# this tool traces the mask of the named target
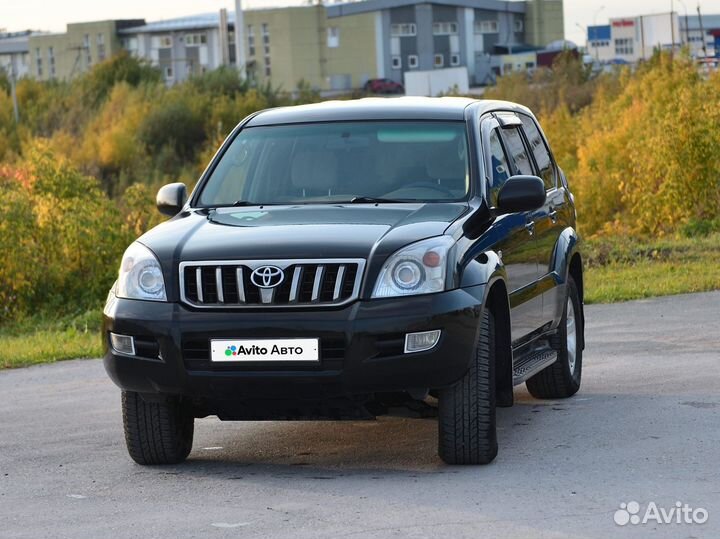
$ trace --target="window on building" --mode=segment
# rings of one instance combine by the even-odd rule
[[[264,53],[264,70],[266,78],[271,76],[270,46],[270,42],[269,25],[266,23],[261,23],[261,29],[262,37]]]
[[[340,35],[339,28],[335,26],[327,27],[327,44],[328,48],[335,48],[339,47]]]
[[[83,39],[83,48],[87,48],[86,49],[90,47],[90,35],[88,34],[84,34]]]
[[[98,61],[102,61],[106,58],[105,47],[105,43],[104,34],[98,33],[96,37],[97,50],[98,56]]]
[[[56,76],[56,72],[54,52],[54,47],[50,46],[52,47],[48,47],[48,58],[49,74],[51,78]]]
[[[416,25],[415,23],[401,23],[397,24],[391,24],[391,36],[398,37],[415,36],[417,32]]]
[[[172,66],[165,66],[163,70],[165,78],[169,80],[173,78],[174,75]]]
[[[207,38],[205,33],[194,33],[190,34],[186,34],[184,40],[186,46],[192,46],[192,47],[201,45],[207,43]]]
[[[419,60],[418,55],[412,54],[413,55],[408,55],[408,67],[411,69],[415,69],[417,68],[419,64]]]
[[[456,53],[454,53],[450,55],[450,65],[453,66],[459,66],[460,64],[460,55]]]
[[[433,35],[454,35],[458,33],[458,26],[456,22],[433,22]]]
[[[515,19],[513,24],[515,33],[516,32],[522,32],[524,28],[524,24],[522,19]]]
[[[620,38],[614,40],[615,48],[615,54],[620,55],[634,55],[634,43],[633,39],[629,38]]]
[[[549,151],[537,126],[533,120],[528,116],[520,115],[525,133],[530,145],[530,149],[534,157],[539,172],[539,176],[542,178],[547,190],[553,189],[556,184],[555,166],[550,155]]]
[[[435,54],[434,57],[434,67],[439,68],[443,67],[444,65],[444,55],[442,54]]]
[[[247,28],[248,51],[248,55],[251,57],[255,56],[255,41],[254,30],[253,25],[248,25]]]
[[[136,53],[138,49],[138,41],[137,37],[127,37],[122,39],[121,40],[121,46],[128,51],[132,53]]]
[[[171,48],[172,46],[172,36],[160,36],[158,42],[158,48]]]
[[[38,77],[42,77],[43,73],[43,67],[42,62],[41,49],[36,47],[35,51],[36,65],[36,73]]]
[[[476,21],[474,25],[475,33],[482,34],[493,34],[498,33],[499,29],[497,20],[479,20],[481,21]]]
[[[401,56],[397,55],[393,55],[391,59],[393,69],[401,69],[402,65]]]

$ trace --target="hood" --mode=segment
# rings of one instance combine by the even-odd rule
[[[383,258],[403,246],[422,239],[443,234],[452,222],[469,210],[466,203],[423,203],[417,204],[264,206],[260,207],[224,208],[216,210],[192,210],[181,214],[143,235],[139,240],[154,251],[164,266],[182,261],[291,258],[369,258],[372,253]]]

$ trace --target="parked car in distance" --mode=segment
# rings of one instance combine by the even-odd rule
[[[173,217],[142,236],[128,248],[104,309],[105,370],[122,390],[123,419],[129,455],[140,464],[177,463],[192,451],[194,419],[214,414],[222,420],[367,419],[399,411],[438,418],[438,452],[450,464],[488,464],[497,454],[496,407],[513,405],[513,387],[523,382],[536,398],[557,399],[573,396],[580,388],[584,342],[583,273],[573,196],[535,117],[527,108],[512,103],[455,98],[373,98],[272,109],[250,115],[232,131],[188,198],[184,184],[168,184],[157,193],[158,210]]]
[[[387,78],[379,78],[377,79],[371,79],[366,82],[363,89],[366,93],[383,94],[404,94],[404,87],[402,84]]]

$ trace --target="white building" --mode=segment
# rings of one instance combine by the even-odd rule
[[[587,53],[599,62],[634,63],[640,60],[651,58],[655,50],[663,50],[681,47],[682,41],[678,13],[664,13],[611,19],[608,25],[588,27]]]
[[[17,78],[21,78],[29,74],[30,63],[29,50],[29,38],[32,32],[28,31],[23,32],[5,33],[0,33],[0,70],[4,70],[9,75],[13,75]]]
[[[139,26],[118,30],[122,46],[133,55],[150,60],[152,64],[160,68],[166,81],[170,83],[185,80],[190,76],[200,74],[234,62],[234,40],[232,34],[222,35],[221,29],[228,26],[220,24],[220,15],[216,13],[206,14],[149,23]]]

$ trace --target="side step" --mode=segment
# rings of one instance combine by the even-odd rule
[[[557,359],[557,351],[550,348],[540,348],[516,359],[513,363],[513,385],[518,385],[524,382],[548,366],[554,363]]]

